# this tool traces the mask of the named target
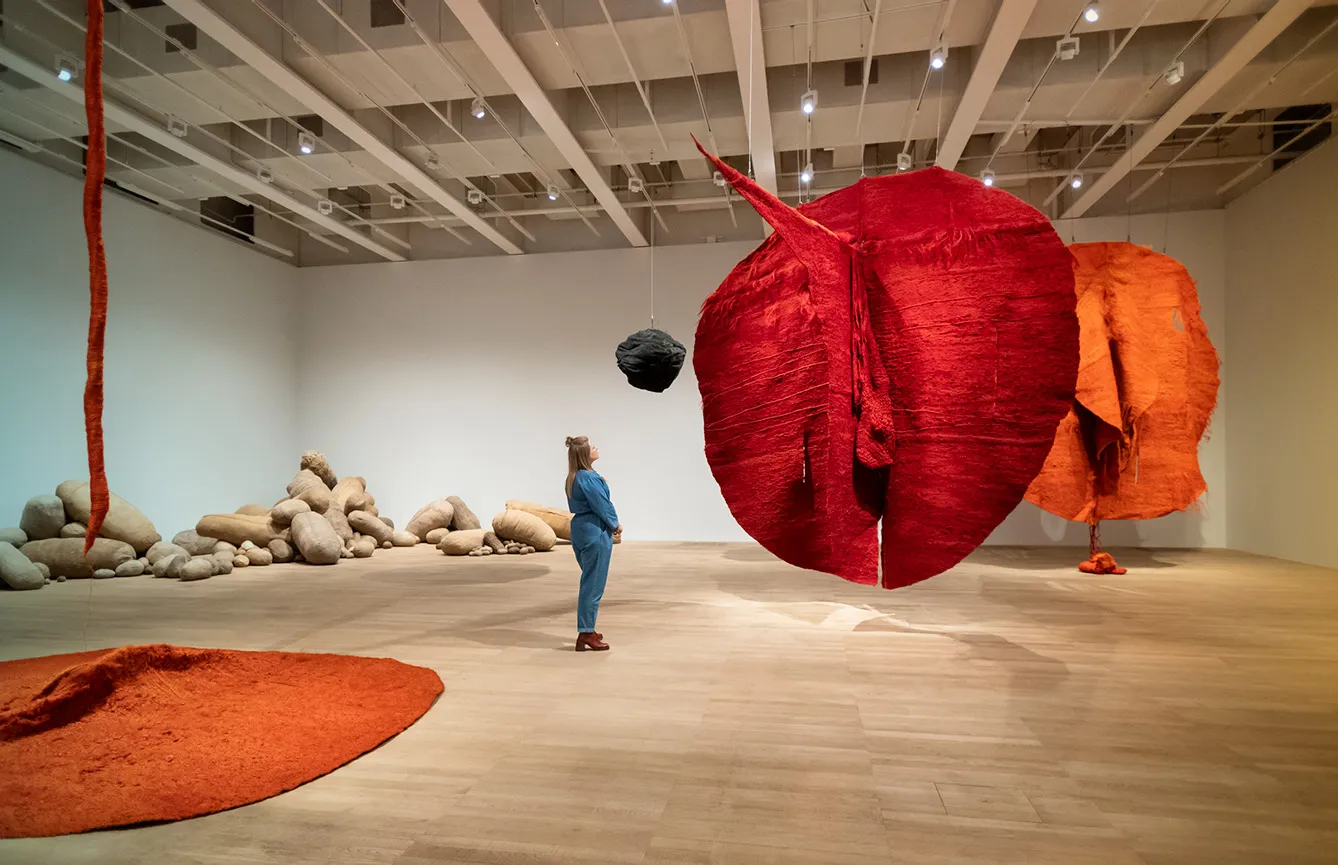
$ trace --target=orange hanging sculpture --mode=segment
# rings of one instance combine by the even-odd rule
[[[88,554],[98,536],[109,507],[110,499],[105,469],[102,422],[103,402],[103,374],[108,297],[107,265],[101,225],[102,209],[102,190],[106,169],[106,145],[102,81],[104,7],[102,0],[87,0],[88,21],[85,51],[86,68],[84,92],[88,132],[88,143],[83,201],[83,212],[89,259],[90,287],[90,313],[87,352],[87,377],[84,400],[87,447],[90,473],[91,513],[86,530],[84,554]]]
[[[1100,552],[1097,525],[1102,520],[1150,520],[1191,506],[1207,488],[1198,463],[1198,449],[1217,401],[1219,360],[1202,319],[1195,284],[1182,264],[1167,256],[1127,242],[1072,244],[1080,337],[1080,362],[1076,395],[1072,410],[1060,424],[1052,451],[1026,493],[1027,501],[1068,520],[1087,522],[1091,528],[1091,557],[1080,569],[1090,573],[1123,573],[1108,554]]]

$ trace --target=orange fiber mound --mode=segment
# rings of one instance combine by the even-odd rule
[[[1198,448],[1217,402],[1219,361],[1202,319],[1195,284],[1182,264],[1169,257],[1128,242],[1070,244],[1074,263],[1080,338],[1080,360],[1076,397],[1072,410],[1059,426],[1053,448],[1025,495],[1028,501],[1063,518],[1093,524],[1106,519],[1134,520],[1151,519],[1190,507],[1207,488],[1198,463]]]
[[[1081,572],[1092,574],[1105,574],[1122,575],[1127,573],[1127,569],[1120,567],[1109,553],[1103,552],[1095,552],[1086,560],[1080,563],[1078,567]]]
[[[0,837],[40,837],[195,817],[262,800],[322,776],[385,742],[422,716],[444,689],[436,672],[391,660],[340,655],[235,651],[154,645],[0,662]]]

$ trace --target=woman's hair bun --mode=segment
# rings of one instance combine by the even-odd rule
[[[575,438],[568,436],[565,439],[564,447],[565,446],[569,448],[575,444]]]

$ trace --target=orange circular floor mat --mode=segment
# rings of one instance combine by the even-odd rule
[[[154,645],[0,662],[0,837],[38,837],[194,817],[262,800],[322,776],[385,742],[424,715],[444,688],[436,672],[391,660],[341,655],[199,649]]]

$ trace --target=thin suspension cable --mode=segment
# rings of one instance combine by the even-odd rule
[[[597,237],[601,234],[598,229],[578,208],[565,187],[554,182],[552,175],[525,146],[493,107],[480,89],[450,55],[440,40],[431,39],[407,8],[403,0],[392,0],[419,39],[430,49],[451,75],[477,99],[484,105],[487,112],[513,142],[531,164],[537,177],[547,186],[556,186],[561,196],[571,207],[575,208],[580,219]],[[533,235],[521,228],[526,236],[533,240]]]
[[[862,125],[862,120],[866,103],[867,92],[870,81],[872,64],[875,52],[874,48],[879,18],[881,12],[882,0],[876,0],[871,21],[869,40],[864,59],[860,100],[856,122],[856,135],[860,149],[861,167],[863,169],[863,159],[864,139]]]
[[[1071,118],[1079,106],[1086,98],[1095,86],[1110,68],[1153,12],[1161,0],[1151,0],[1140,18],[1126,34],[1111,55],[1099,70],[1096,75],[1066,114],[1065,119]]]
[[[1229,191],[1246,179],[1265,164],[1271,161],[1293,144],[1318,127],[1334,118],[1338,112],[1332,110],[1312,122],[1287,141],[1259,159],[1244,171],[1217,188],[1216,195],[1222,195]]]
[[[598,0],[606,21],[612,32],[633,82],[639,94],[664,151],[667,155],[669,148],[667,142],[657,121],[647,92],[636,72],[630,57],[622,40],[619,35],[614,21],[609,11],[605,0]],[[750,22],[753,8],[750,4]],[[751,29],[750,31],[750,47],[751,45]]]
[[[561,44],[556,32],[538,0],[534,0],[534,8],[556,48],[575,76],[587,99],[593,108],[598,119],[622,158],[624,168],[629,177],[637,177],[642,179],[626,150],[615,134],[577,64],[568,54]],[[644,182],[642,193],[649,204],[653,215],[661,224],[667,232],[668,227],[650,195],[645,191]]]
[[[1192,141],[1176,154],[1168,163],[1168,167],[1173,166],[1209,135],[1243,110],[1248,103],[1274,83],[1280,75],[1292,65],[1307,51],[1338,26],[1338,16],[1313,36],[1271,75],[1255,87],[1227,112],[1221,115],[1217,121],[1206,128]],[[1155,174],[1129,195],[1130,202],[1142,195],[1165,174],[1165,168]]]
[[[1096,146],[1104,143],[1117,129],[1121,127],[1137,107],[1153,92],[1164,76],[1164,71],[1159,73],[1148,85],[1144,91],[1114,124],[1109,127],[1092,147],[1081,158],[1073,170],[1074,174],[1080,171],[1095,151]],[[1233,0],[1224,0],[1211,17],[1204,22],[1172,58],[1163,70],[1178,61],[1221,15]],[[1056,199],[1069,183],[1059,183],[1044,201],[1047,206]]]
[[[711,122],[707,105],[693,58],[689,41],[678,3],[673,3],[671,7],[690,74],[695,89],[712,153],[719,153],[718,147]],[[729,208],[732,223],[737,229],[738,223],[727,186],[721,189]]]
[[[902,153],[910,153],[914,126],[926,94],[932,76],[935,71],[943,71],[933,69],[932,65],[927,63],[920,92],[914,104],[908,111],[906,132],[904,137]],[[943,46],[949,21],[956,4],[956,0],[947,0],[944,6],[943,13],[933,32],[933,43],[930,50],[932,57],[932,52]]]

